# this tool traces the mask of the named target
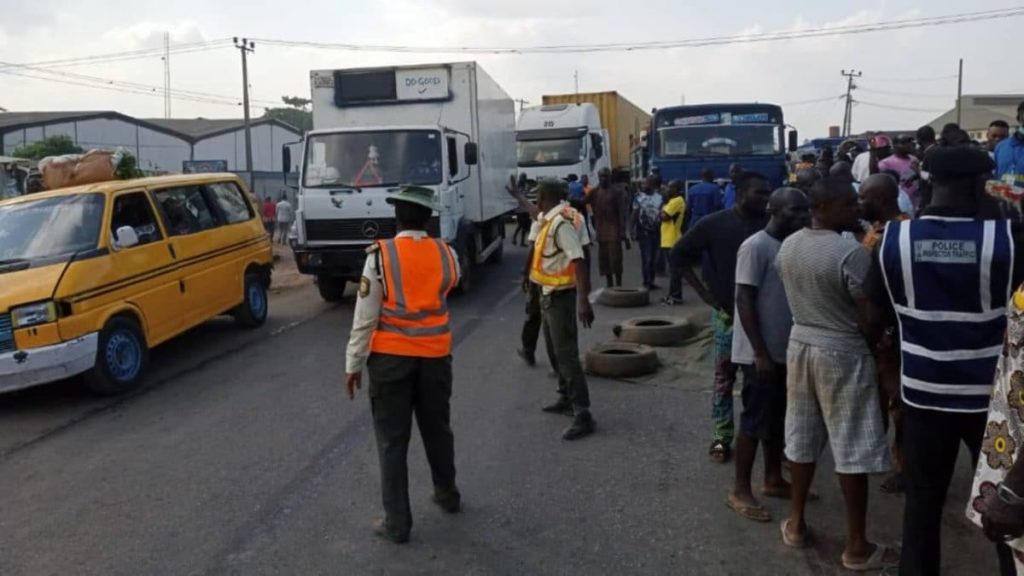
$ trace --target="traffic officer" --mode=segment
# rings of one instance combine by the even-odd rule
[[[541,287],[541,307],[545,337],[555,360],[554,368],[559,378],[558,401],[544,408],[545,412],[569,414],[574,417],[573,424],[562,434],[565,440],[576,440],[594,432],[595,423],[590,413],[589,391],[579,357],[577,319],[589,328],[595,318],[589,299],[590,285],[587,246],[589,239],[580,213],[562,203],[564,184],[553,180],[542,180],[538,185],[539,231],[531,254],[530,280]]]
[[[459,512],[461,498],[455,482],[454,439],[450,424],[450,399],[452,391],[451,335],[446,297],[459,281],[458,260],[446,242],[429,237],[425,229],[432,214],[438,207],[429,188],[407,186],[386,201],[394,206],[398,232],[394,239],[379,241],[367,249],[368,256],[360,283],[346,359],[346,387],[351,400],[361,385],[362,368],[368,368],[370,400],[381,470],[381,485],[385,517],[373,523],[374,533],[396,543],[408,542],[412,522],[408,492],[407,453],[414,412],[431,470],[434,487],[433,501],[447,513]]]

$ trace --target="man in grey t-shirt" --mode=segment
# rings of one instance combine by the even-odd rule
[[[776,257],[784,239],[809,224],[808,200],[803,192],[794,188],[779,188],[769,198],[768,209],[771,218],[766,228],[747,239],[739,248],[736,269],[736,322],[733,333],[732,361],[741,367],[744,377],[739,433],[736,440],[735,483],[727,499],[728,505],[739,514],[754,521],[770,521],[771,515],[755,498],[751,489],[751,477],[758,445],[762,443],[765,472],[761,494],[768,497],[788,498],[792,489],[782,476],[782,459],[786,402],[786,372],[785,359],[792,319],[784,287],[775,265]]]
[[[869,542],[866,535],[868,474],[887,472],[889,468],[889,457],[880,409],[875,361],[867,345],[871,314],[864,287],[871,261],[867,253],[856,241],[843,237],[840,233],[858,229],[858,197],[849,183],[830,179],[815,184],[810,196],[812,228],[795,233],[783,242],[777,261],[794,320],[787,355],[787,413],[785,421],[785,454],[791,462],[792,504],[790,517],[781,524],[784,543],[799,548],[807,543],[804,510],[818,458],[828,443],[831,447],[846,506],[848,533],[842,559],[843,566],[850,570],[876,570],[898,562],[898,555],[884,546]]]

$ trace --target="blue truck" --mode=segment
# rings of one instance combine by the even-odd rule
[[[644,173],[657,173],[666,182],[676,179],[682,180],[688,188],[701,180],[701,172],[706,168],[710,168],[719,182],[727,179],[730,165],[737,162],[743,169],[765,174],[773,188],[783,185],[788,179],[787,151],[794,151],[797,147],[797,131],[785,125],[781,106],[770,104],[747,103],[743,104],[711,104],[678,106],[659,109],[655,113],[646,140],[633,156],[633,160]]]

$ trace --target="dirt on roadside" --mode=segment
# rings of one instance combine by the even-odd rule
[[[275,243],[273,247],[274,263],[271,285],[271,293],[278,293],[313,283],[313,277],[299,273],[292,250],[289,246],[283,246]]]

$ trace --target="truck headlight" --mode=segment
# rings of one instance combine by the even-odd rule
[[[16,329],[29,327],[56,321],[58,316],[57,311],[57,307],[53,301],[32,304],[19,307],[12,309],[10,314],[13,327]]]

